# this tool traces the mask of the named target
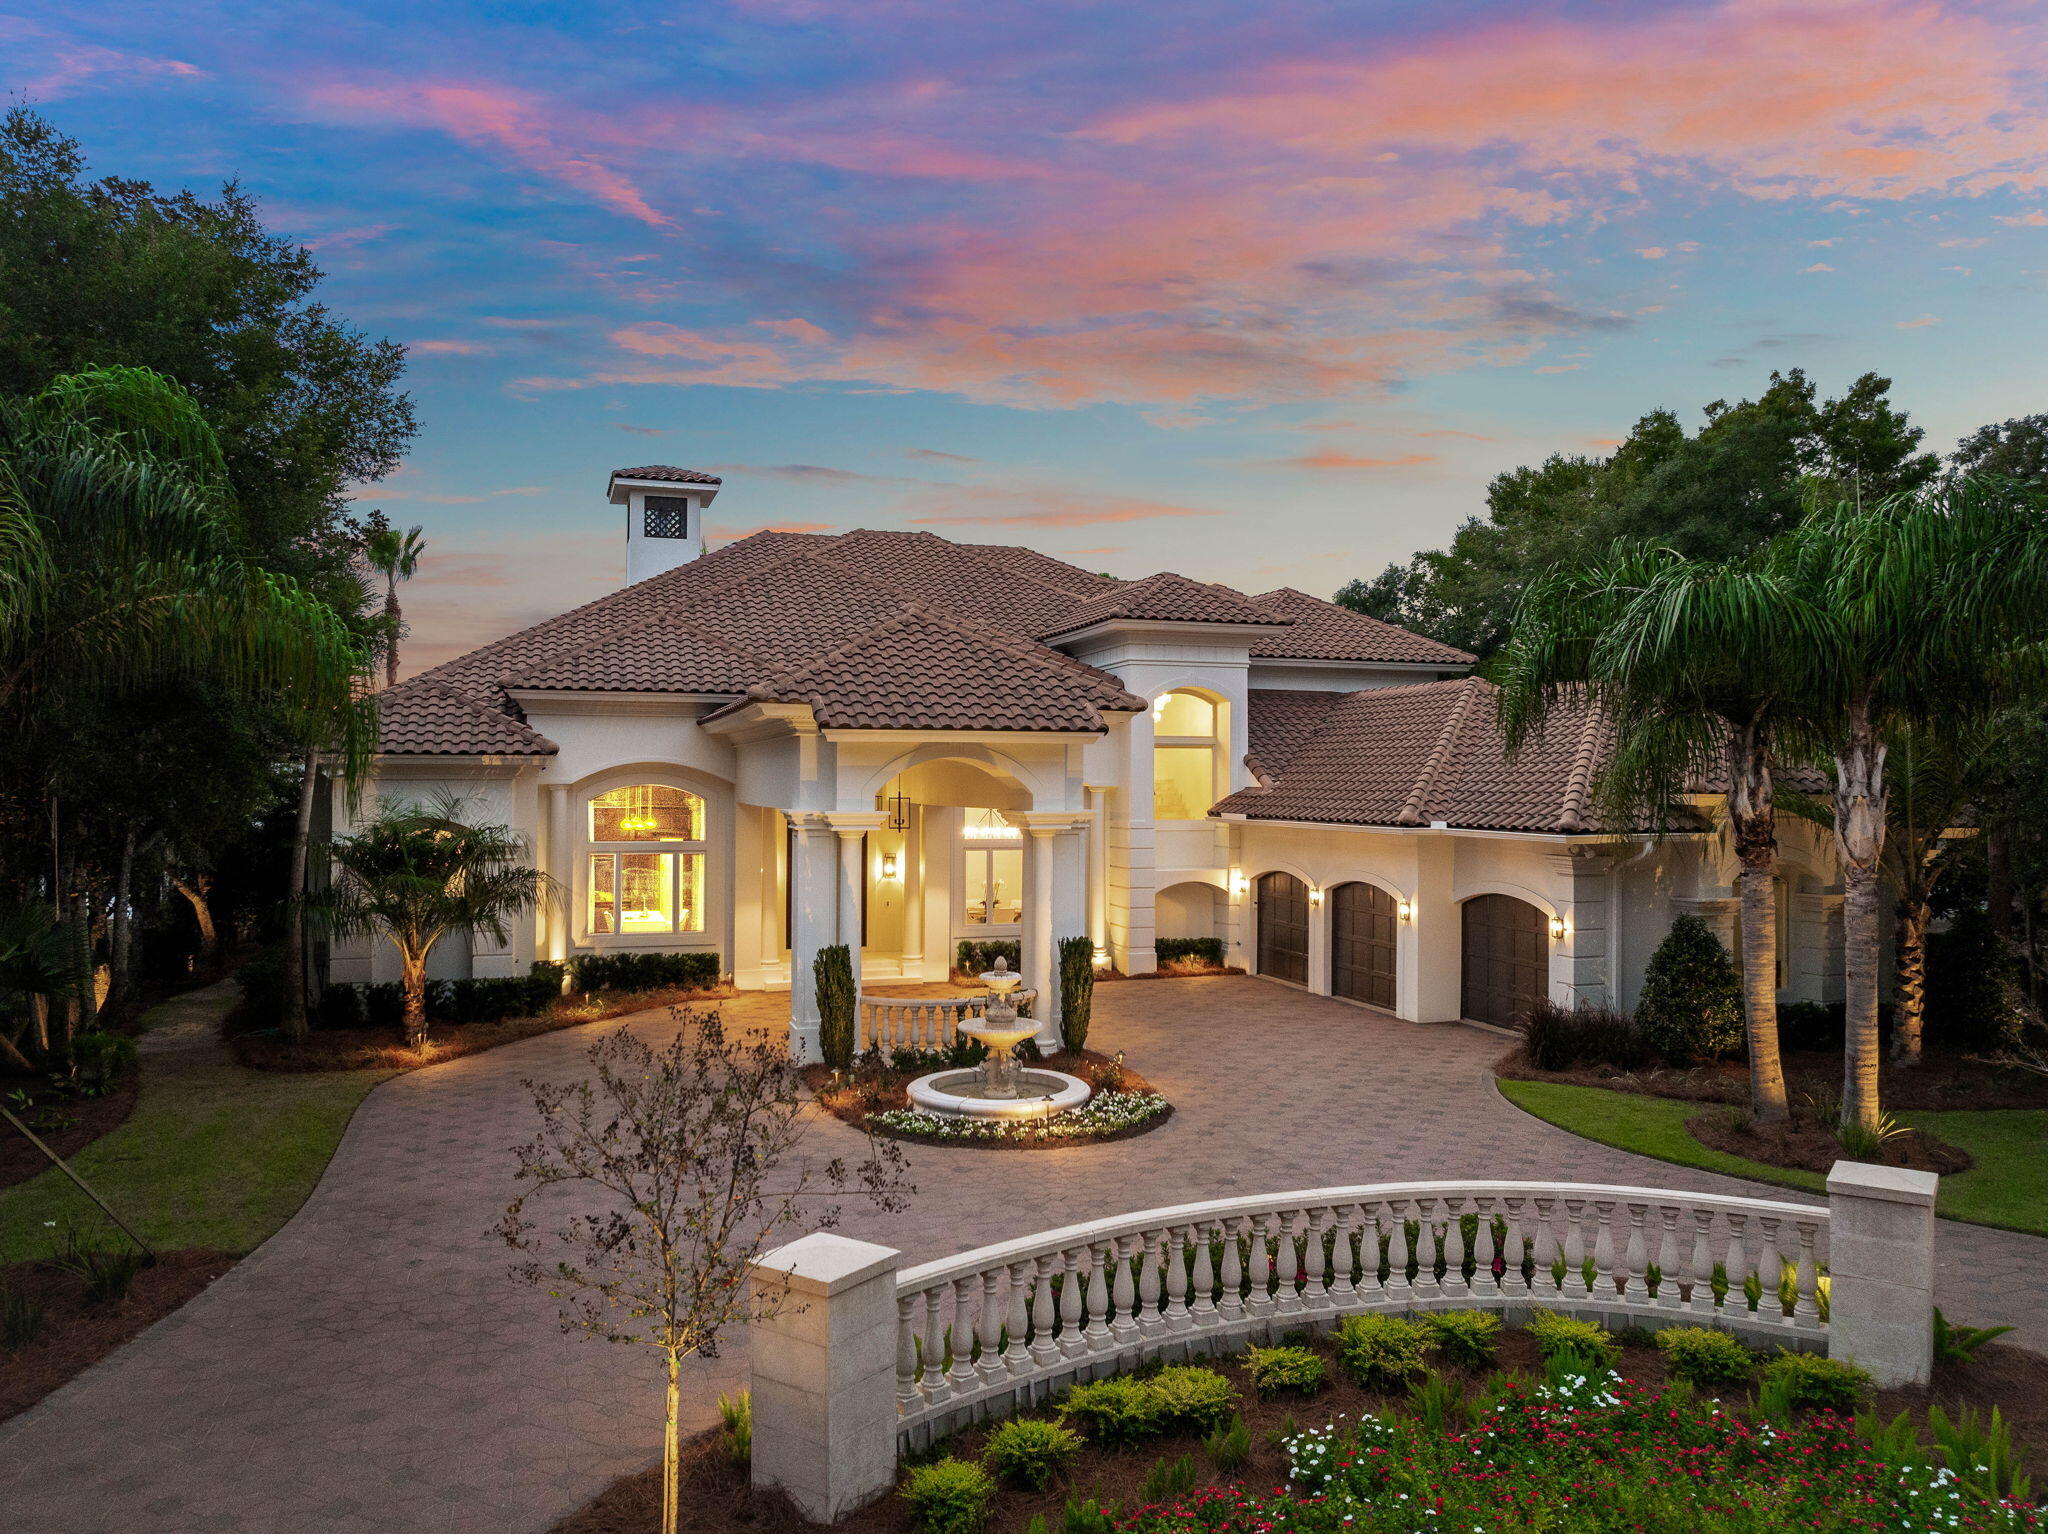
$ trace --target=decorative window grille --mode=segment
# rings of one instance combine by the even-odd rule
[[[644,499],[643,534],[649,538],[681,539],[687,536],[689,500],[685,497],[647,495]]]

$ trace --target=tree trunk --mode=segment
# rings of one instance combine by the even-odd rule
[[[395,594],[395,577],[388,577],[385,615],[387,626],[386,653],[386,688],[395,686],[398,678],[400,625],[401,619],[400,605]]]
[[[662,1534],[678,1534],[681,1473],[680,1454],[680,1356],[671,1350],[667,1356],[666,1421],[664,1437]]]
[[[1985,834],[1985,848],[1987,871],[1987,910],[1992,930],[2002,942],[2010,940],[2013,923],[2013,894],[2009,840],[2003,832],[1994,830]]]
[[[303,776],[297,806],[286,895],[284,974],[284,1015],[279,1024],[283,1037],[292,1042],[303,1042],[308,1034],[305,901],[312,824],[318,783],[318,751],[309,747],[303,759]]]
[[[425,956],[404,954],[402,958],[403,1020],[407,1046],[417,1051],[425,1047],[427,1039]]]
[[[1775,868],[1776,852],[1773,789],[1769,761],[1760,730],[1753,723],[1737,732],[1731,746],[1729,807],[1738,859],[1745,1024],[1748,1049],[1751,1115],[1759,1124],[1779,1124],[1788,1119],[1787,1093],[1780,1052],[1777,1013],[1777,925]]]
[[[201,939],[201,963],[203,972],[210,976],[217,973],[219,961],[219,940],[208,897],[211,879],[206,876],[198,876],[191,880],[173,878],[173,887],[191,904]]]
[[[1911,1067],[1920,1065],[1922,1057],[1926,982],[1926,936],[1931,913],[1931,900],[1925,888],[1915,888],[1902,895],[1897,904],[1895,931],[1896,982],[1893,1020],[1892,1057],[1895,1064]]]
[[[36,1050],[41,1057],[47,1058],[51,1049],[50,1016],[50,1003],[47,995],[35,994],[29,997],[31,1020],[31,1035]]]
[[[1885,747],[1875,734],[1867,699],[1858,698],[1848,709],[1847,738],[1836,754],[1835,831],[1844,887],[1845,999],[1845,1048],[1842,1121],[1876,1131],[1881,1113],[1879,1075],[1880,878],[1886,819],[1884,772]]]
[[[109,1004],[126,1000],[132,981],[130,973],[133,946],[132,889],[137,837],[132,827],[125,834],[118,870],[112,917]]]
[[[74,916],[80,975],[76,1004],[76,1027],[72,1034],[94,1031],[98,1022],[97,959],[93,930],[93,914],[92,903],[82,891],[75,899]]]

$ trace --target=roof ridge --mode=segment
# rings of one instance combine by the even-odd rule
[[[1028,582],[1070,603],[1085,600],[1027,572],[1012,569],[986,557],[979,550],[988,546],[960,543],[925,530],[879,529],[853,529],[835,539],[834,543],[863,534],[921,539],[940,544],[963,553],[997,576]],[[855,570],[886,590],[910,600],[926,602],[930,599],[871,575]],[[855,568],[840,561],[834,561],[850,571]]]
[[[1463,731],[1464,722],[1478,689],[1467,684],[1480,681],[1477,677],[1458,680],[1459,695],[1449,711],[1430,754],[1426,759],[1411,790],[1396,817],[1396,824],[1406,826],[1422,825],[1422,807]]]

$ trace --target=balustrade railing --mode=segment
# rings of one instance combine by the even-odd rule
[[[907,1269],[898,1275],[896,1373],[899,1436],[914,1444],[1000,1398],[1019,1404],[1065,1381],[1101,1375],[1161,1352],[1202,1352],[1356,1312],[1454,1308],[1548,1307],[1588,1317],[1637,1315],[1653,1326],[1694,1319],[1764,1340],[1816,1344],[1826,1337],[1822,1272],[1830,1217],[1827,1207],[1629,1187],[1521,1182],[1433,1182],[1321,1189],[1166,1208],[1061,1229]]]
[[[858,999],[858,1049],[878,1048],[885,1051],[898,1049],[947,1050],[957,1042],[960,1023],[984,1017],[991,999],[987,994],[935,997],[902,997],[862,994]],[[1017,992],[1012,1000],[1028,1009],[1036,992]]]

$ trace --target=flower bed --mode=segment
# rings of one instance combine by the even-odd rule
[[[805,1079],[824,1108],[842,1121],[888,1138],[1005,1149],[1049,1148],[1129,1138],[1159,1127],[1172,1114],[1171,1104],[1121,1058],[1086,1050],[1026,1059],[1027,1068],[1045,1068],[1086,1080],[1094,1094],[1084,1107],[1051,1119],[1008,1122],[949,1119],[911,1107],[906,1087],[913,1078],[942,1070],[971,1068],[986,1056],[982,1045],[966,1040],[947,1050],[870,1050],[856,1057],[851,1070],[839,1071],[817,1064],[805,1067]]]
[[[953,1119],[913,1109],[890,1110],[870,1115],[866,1122],[877,1132],[901,1138],[947,1142],[1013,1146],[1039,1146],[1124,1138],[1158,1126],[1173,1112],[1170,1104],[1158,1092],[1104,1091],[1079,1108],[1044,1120],[1000,1121]]]

